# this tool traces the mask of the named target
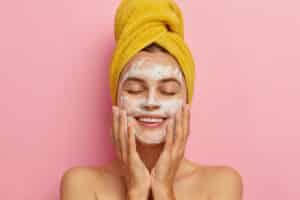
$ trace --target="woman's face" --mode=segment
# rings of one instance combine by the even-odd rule
[[[175,116],[176,111],[184,104],[186,103],[187,96],[187,92],[184,78],[179,66],[175,59],[165,52],[151,52],[141,51],[126,65],[120,77],[118,89],[118,107],[127,111],[127,116],[132,116],[134,120],[133,121],[136,131],[136,137],[142,144],[158,144],[164,142],[166,131],[166,119]]]

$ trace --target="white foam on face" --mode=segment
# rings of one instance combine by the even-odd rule
[[[120,81],[121,86],[125,80],[129,77],[142,77],[146,76],[148,80],[149,79],[155,80],[157,81],[164,78],[171,76],[169,75],[173,75],[181,82],[179,83],[184,84],[184,79],[182,73],[179,68],[180,67],[175,67],[171,65],[167,65],[159,64],[155,63],[150,66],[144,67],[140,67],[148,60],[142,59],[140,59],[131,65],[126,73],[123,75],[121,80]]]
[[[185,99],[181,97],[163,98],[156,94],[156,85],[159,80],[166,78],[175,77],[181,84],[183,90],[185,82],[182,73],[178,66],[167,65],[148,62],[144,59],[140,59],[131,65],[121,78],[119,86],[118,98],[120,107],[126,110],[128,115],[133,116],[146,114],[154,114],[171,117],[174,116],[178,109],[185,103]],[[126,79],[130,77],[136,77],[144,80],[147,84],[149,90],[149,94],[144,96],[130,96],[127,94],[122,94],[121,87]],[[145,143],[152,144],[161,143],[164,139],[166,133],[164,126],[160,129],[153,129],[152,131],[141,129],[138,124],[135,124],[137,128],[137,138]],[[147,105],[155,105],[159,108],[154,111],[150,111],[144,108]]]

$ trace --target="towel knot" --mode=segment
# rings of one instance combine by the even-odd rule
[[[179,8],[172,0],[123,0],[117,10],[117,14],[115,17],[115,38],[118,42],[125,34],[125,36],[130,33],[134,34],[135,31],[138,31],[138,29],[144,29],[144,27],[156,27],[161,26],[161,30],[172,32],[177,34],[183,38],[184,36],[183,18]]]

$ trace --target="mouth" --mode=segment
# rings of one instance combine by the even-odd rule
[[[148,115],[145,115],[141,116],[136,116],[135,118],[140,125],[146,128],[158,128],[162,127],[165,122],[167,118],[168,117],[158,116]]]

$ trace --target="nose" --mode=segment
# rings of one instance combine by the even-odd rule
[[[147,98],[144,104],[142,104],[143,109],[148,110],[150,111],[159,109],[160,107],[159,101],[158,103],[155,97],[155,93],[154,91],[150,91],[148,94]]]
[[[145,104],[144,107],[145,110],[149,110],[150,111],[159,109],[160,106],[155,104]]]

